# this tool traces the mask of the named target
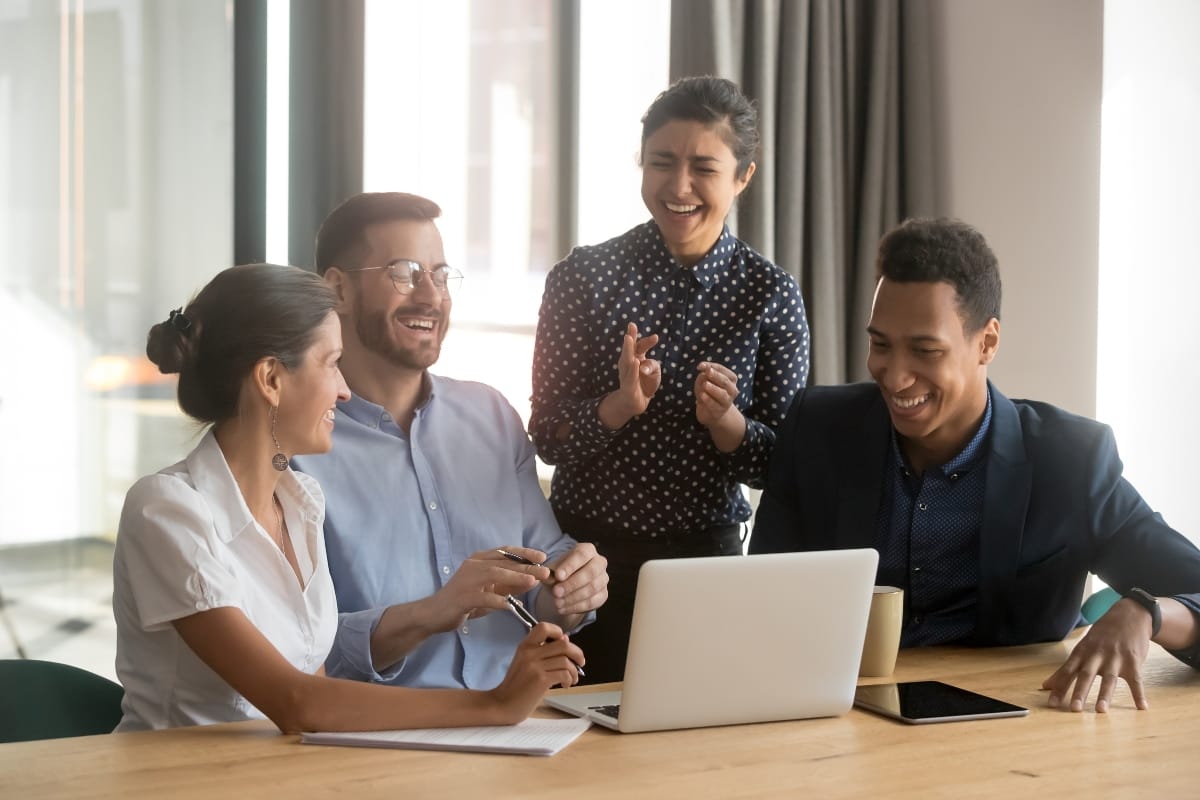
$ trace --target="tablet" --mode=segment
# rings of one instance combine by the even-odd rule
[[[1028,715],[1028,709],[938,681],[917,681],[857,687],[854,703],[858,707],[912,724],[918,724],[1022,716]]]

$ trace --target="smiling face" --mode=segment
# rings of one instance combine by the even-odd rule
[[[965,331],[954,286],[946,282],[897,282],[884,277],[878,284],[868,330],[870,345],[867,367],[884,396],[892,423],[912,464],[919,469],[947,462],[965,446],[978,427],[987,405],[986,368],[996,354],[999,338],[999,323],[994,317],[974,334]]]
[[[337,364],[342,354],[341,326],[336,314],[331,310],[317,330],[313,342],[304,354],[302,362],[296,369],[284,371],[278,416],[278,438],[286,445],[289,455],[327,452],[331,448],[336,402],[350,399],[350,392]]]
[[[344,273],[345,309],[355,342],[347,340],[347,347],[360,346],[369,353],[403,370],[423,371],[437,362],[448,327],[452,302],[450,296],[435,288],[426,277],[409,294],[399,294],[393,285],[387,269]],[[427,271],[445,264],[442,240],[436,225],[430,220],[404,219],[373,224],[365,228],[362,237],[364,248],[361,266],[370,267],[389,265],[399,260],[414,261]]]
[[[735,199],[747,185],[756,167],[751,162],[743,175],[738,176],[735,156],[721,134],[722,123],[711,125],[689,120],[671,120],[646,138],[642,154],[642,196],[673,256],[685,266],[693,265],[709,251],[720,235],[726,217]]]

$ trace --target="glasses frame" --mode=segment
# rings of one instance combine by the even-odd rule
[[[405,258],[396,260],[388,264],[380,266],[350,268],[338,267],[348,273],[388,270],[387,276],[398,294],[409,295],[416,291],[423,279],[429,280],[434,288],[440,291],[442,297],[451,297],[454,291],[460,286],[464,276],[459,270],[446,264],[439,265],[432,270],[426,269],[417,261]],[[404,285],[402,276],[396,272],[397,267],[409,264],[408,283]],[[439,286],[432,275],[439,272],[444,273],[443,285]]]

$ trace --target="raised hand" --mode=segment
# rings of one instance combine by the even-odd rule
[[[658,361],[647,356],[648,351],[658,343],[659,337],[655,335],[639,338],[637,324],[629,323],[623,339],[621,354],[618,363],[619,388],[605,396],[600,405],[600,416],[605,425],[614,430],[623,426],[628,420],[645,412],[651,400],[661,384],[661,367]]]
[[[744,416],[734,404],[739,392],[737,375],[722,364],[711,362],[703,362],[698,366],[694,389],[697,420],[708,429],[715,445],[723,452],[733,452],[744,439],[746,426]]]

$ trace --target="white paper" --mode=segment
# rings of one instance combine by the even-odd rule
[[[516,725],[506,726],[397,730],[368,732],[319,732],[302,734],[301,742],[309,744],[500,753],[551,756],[572,742],[592,724],[588,719],[550,719],[530,718]]]

